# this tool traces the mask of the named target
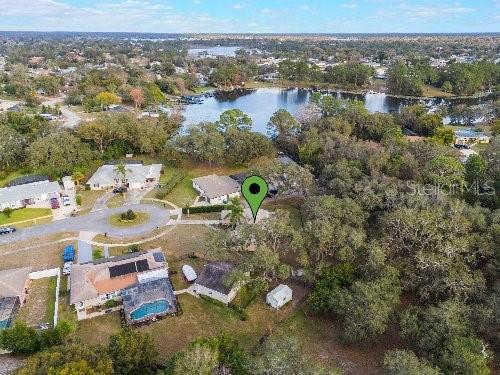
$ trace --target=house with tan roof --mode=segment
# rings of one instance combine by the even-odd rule
[[[0,271],[0,330],[7,328],[11,325],[20,308],[25,301],[30,280],[30,267],[11,269]]]
[[[163,278],[167,281],[156,288],[156,294],[160,295],[158,288],[162,289],[164,285],[169,285],[163,295],[168,295],[168,306],[164,302],[167,298],[162,299],[163,310],[155,309],[159,314],[172,310],[176,305],[175,297],[168,291],[172,289],[170,283],[167,262],[160,248],[143,252],[133,253],[115,257],[107,258],[84,264],[73,264],[71,269],[70,288],[70,304],[75,306],[79,320],[95,317],[123,308],[122,304],[124,295],[128,295],[130,299],[136,301],[135,306],[137,310],[142,311],[147,308],[141,304],[153,303],[158,301],[148,302],[148,298],[139,295],[152,289],[141,285]],[[141,321],[150,314],[136,313],[134,309],[128,313]],[[108,308],[111,304],[107,301],[116,301],[119,305]]]
[[[233,197],[240,197],[240,184],[229,176],[219,176],[215,174],[192,179],[193,188],[199,192],[200,196],[204,198],[206,202],[212,205],[228,203],[229,199]]]

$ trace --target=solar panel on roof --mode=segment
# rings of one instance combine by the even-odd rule
[[[132,263],[128,263],[109,267],[110,276],[111,278],[120,276],[125,275],[136,272],[136,262],[130,262]]]
[[[139,272],[141,272],[149,270],[149,268],[148,261],[144,259],[145,260],[140,260],[136,262],[137,270]]]
[[[165,258],[163,253],[159,252],[154,252],[153,255],[155,261],[158,262],[165,262]]]

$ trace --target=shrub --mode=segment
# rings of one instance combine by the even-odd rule
[[[129,245],[128,251],[131,253],[139,252],[140,250],[140,248],[138,244],[134,244],[130,246]]]
[[[9,207],[8,207],[3,210],[3,214],[8,218],[10,218],[13,212],[13,209]]]
[[[81,195],[76,195],[75,199],[78,206],[81,206],[82,204],[82,199]]]
[[[184,207],[182,210],[183,214],[187,214],[189,210],[190,215],[191,214],[202,213],[221,212],[223,210],[228,208],[228,206],[226,205],[211,205],[209,206],[204,206]]]
[[[161,200],[165,198],[184,178],[187,174],[185,172],[181,172],[171,177],[169,181],[159,189],[159,190],[155,195],[156,199],[160,199]]]
[[[133,210],[130,209],[120,214],[120,219],[123,221],[132,221],[136,219],[137,215]]]

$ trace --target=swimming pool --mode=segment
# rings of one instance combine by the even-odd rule
[[[165,300],[156,300],[158,301],[143,304],[141,307],[131,312],[130,316],[132,320],[138,320],[142,319],[147,316],[160,313],[167,311],[171,307],[169,303]]]

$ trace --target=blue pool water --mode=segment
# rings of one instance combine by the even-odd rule
[[[131,314],[131,320],[139,320],[149,315],[161,313],[167,311],[170,307],[169,303],[165,300],[160,300],[150,303],[145,303],[139,308],[135,310]]]

